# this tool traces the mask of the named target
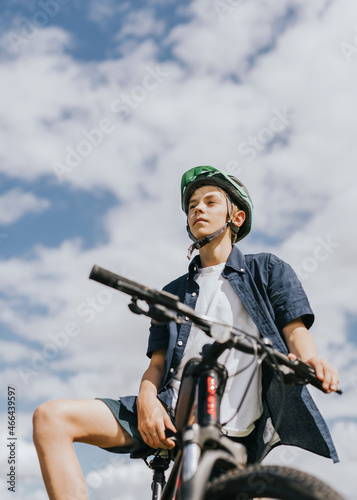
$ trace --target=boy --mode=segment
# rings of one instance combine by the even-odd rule
[[[246,188],[235,178],[213,167],[205,166],[191,169],[183,175],[181,188],[183,208],[187,216],[187,231],[193,242],[189,250],[189,258],[195,248],[200,254],[191,262],[188,273],[169,284],[165,289],[179,296],[181,300],[201,313],[229,322],[253,335],[269,337],[276,348],[292,357],[299,357],[313,367],[327,392],[337,391],[338,372],[328,363],[318,357],[315,344],[308,330],[314,319],[309,303],[295,274],[287,264],[271,254],[243,255],[234,244],[246,236],[251,230],[253,206]],[[142,378],[138,397],[126,397],[119,400],[68,400],[47,402],[36,409],[34,416],[34,439],[46,487],[51,500],[70,498],[87,499],[84,481],[72,446],[74,441],[89,443],[117,453],[131,452],[145,444],[153,448],[173,448],[173,440],[165,436],[165,429],[176,430],[173,421],[176,400],[183,368],[186,361],[199,353],[202,346],[210,340],[198,329],[171,323],[167,325],[151,324],[148,355],[152,360]],[[245,380],[249,380],[252,367],[246,355],[232,349],[224,360],[230,375],[222,404],[222,412],[225,432],[234,439],[245,443],[250,453],[249,461],[258,460],[267,443],[274,437],[274,444],[296,445],[322,455],[338,460],[328,429],[305,387],[287,387],[283,407],[284,412],[279,430],[273,428],[282,403],[275,377],[265,371],[256,373],[247,398],[237,416],[235,412]]]

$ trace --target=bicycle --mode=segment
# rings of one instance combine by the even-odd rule
[[[311,384],[324,392],[321,382],[311,367],[300,360],[294,360],[272,348],[271,340],[252,337],[237,328],[199,314],[181,302],[178,297],[165,291],[158,291],[94,265],[89,278],[132,296],[128,307],[133,313],[147,316],[160,323],[171,321],[181,324],[189,322],[196,325],[215,340],[204,346],[201,358],[191,359],[184,368],[175,414],[175,425],[178,433],[174,436],[176,445],[174,450],[147,450],[131,454],[131,458],[143,458],[153,471],[152,500],[245,500],[261,498],[271,498],[283,500],[343,500],[339,494],[320,480],[309,474],[289,467],[264,465],[259,464],[271,447],[271,442],[267,444],[260,460],[255,465],[247,465],[247,451],[245,446],[224,435],[220,419],[220,404],[227,378],[226,368],[217,361],[222,352],[233,348],[253,355],[257,368],[264,362],[277,373],[283,387],[287,384]],[[174,462],[167,481],[164,476],[172,461]],[[189,422],[193,409],[195,414],[195,423]],[[147,457],[155,455],[148,464]],[[145,310],[140,303],[145,302]],[[274,426],[279,427],[278,419]]]

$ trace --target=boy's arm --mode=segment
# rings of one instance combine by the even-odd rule
[[[154,448],[160,448],[169,449],[174,447],[174,441],[165,437],[165,429],[170,429],[175,432],[177,432],[169,416],[161,403],[157,397],[158,388],[162,380],[164,369],[164,365],[166,350],[158,350],[153,352],[149,366],[142,378],[139,393],[137,400],[138,424],[138,429],[145,443]]]
[[[317,376],[323,383],[323,387],[327,392],[336,391],[339,380],[337,370],[324,359],[319,358],[316,345],[314,340],[308,329],[304,325],[303,321],[299,318],[288,323],[283,329],[283,334],[287,344],[290,353],[289,356],[293,359],[299,358],[313,367]]]

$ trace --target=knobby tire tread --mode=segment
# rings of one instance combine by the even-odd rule
[[[337,492],[317,478],[305,472],[287,467],[279,466],[270,466],[252,465],[241,471],[231,470],[223,474],[208,484],[205,500],[246,500],[263,498],[267,498],[283,500],[345,500]]]

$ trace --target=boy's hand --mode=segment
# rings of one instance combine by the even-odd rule
[[[314,368],[317,377],[323,382],[322,385],[323,389],[328,393],[332,392],[337,390],[338,386],[339,378],[337,370],[329,363],[324,359],[320,358],[316,356],[314,356],[304,362],[308,364]],[[294,354],[291,353],[287,356],[291,359],[295,360],[298,357]]]
[[[138,429],[145,443],[155,449],[159,448],[170,449],[175,446],[175,442],[171,439],[166,437],[165,430],[169,429],[176,433],[176,430],[168,414],[161,403],[156,396],[151,393],[144,393],[139,396],[137,400],[138,422]]]

